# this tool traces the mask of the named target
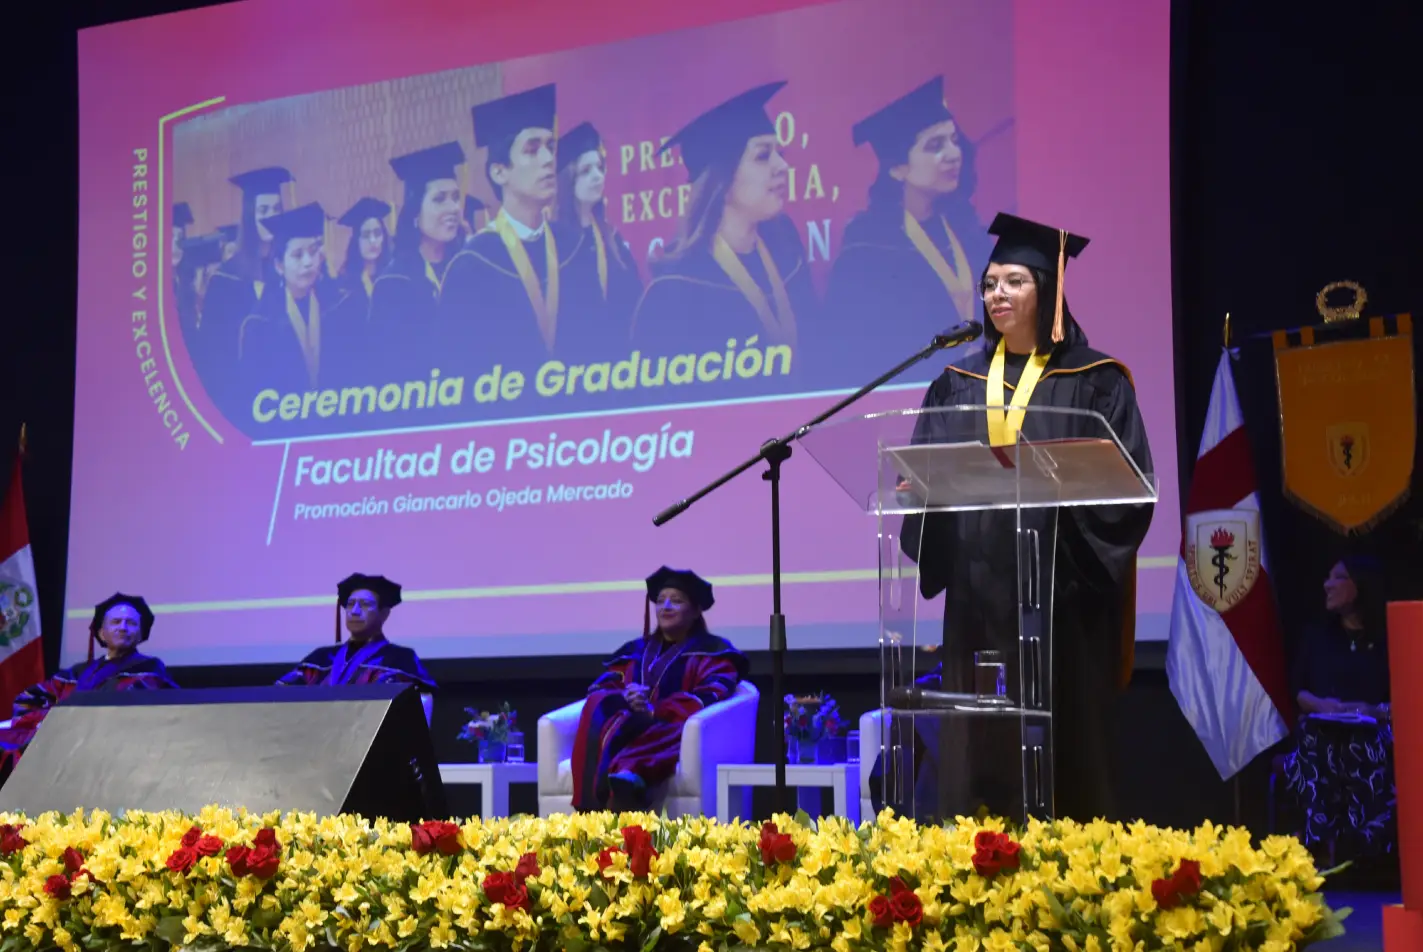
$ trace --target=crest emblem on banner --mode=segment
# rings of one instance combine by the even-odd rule
[[[1301,332],[1301,344],[1291,345],[1283,332],[1276,335],[1275,352],[1279,403],[1283,489],[1286,497],[1342,534],[1368,531],[1399,507],[1410,495],[1417,438],[1417,422],[1411,324],[1408,314],[1397,317],[1397,333],[1386,335],[1383,318],[1369,320],[1369,337],[1315,344],[1311,330]]]
[[[1252,510],[1213,510],[1188,515],[1186,523],[1185,566],[1191,587],[1202,603],[1218,613],[1224,614],[1245,598],[1254,587],[1261,571],[1261,540],[1259,513]]]
[[[23,583],[0,579],[0,648],[8,647],[12,640],[22,634],[30,622],[35,596],[33,590]]]

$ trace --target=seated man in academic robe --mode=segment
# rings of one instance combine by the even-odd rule
[[[591,685],[575,738],[572,766],[575,810],[646,810],[651,804],[651,790],[672,777],[676,770],[685,720],[707,706],[730,698],[750,670],[745,656],[724,639],[709,633],[702,614],[714,604],[712,585],[690,571],[663,567],[647,579],[647,605],[656,605],[657,625],[654,630],[645,607],[644,636],[624,645],[604,663],[607,671]]]
[[[391,610],[401,602],[401,586],[383,577],[356,573],[339,582],[336,621],[336,644],[315,649],[277,683],[282,685],[325,686],[360,684],[414,684],[423,692],[433,692],[435,684],[413,649],[393,644],[385,638],[384,627]],[[349,640],[342,644],[341,627],[343,610]]]

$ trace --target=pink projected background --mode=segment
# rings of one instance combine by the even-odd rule
[[[951,107],[969,137],[983,137],[974,205],[985,222],[1001,207],[1090,236],[1093,244],[1068,274],[1069,296],[1094,345],[1132,367],[1162,489],[1155,523],[1142,551],[1139,637],[1163,637],[1179,540],[1171,347],[1167,131],[1168,12],[1164,4],[970,0],[723,1],[711,6],[620,0],[592,8],[565,0],[497,7],[450,0],[405,4],[384,0],[254,0],[86,31],[80,35],[81,240],[74,476],[64,661],[83,656],[90,606],[116,589],[144,594],[160,615],[153,648],[171,664],[286,661],[330,637],[334,581],[354,570],[383,573],[405,584],[408,601],[391,621],[392,636],[431,657],[602,653],[640,626],[639,579],[661,563],[691,566],[719,583],[713,627],[748,649],[764,648],[770,569],[766,484],[749,474],[657,530],[651,516],[830,403],[820,394],[547,418],[533,402],[515,419],[402,431],[361,428],[317,438],[253,438],[226,421],[195,374],[165,288],[168,207],[187,200],[204,231],[237,219],[237,195],[226,176],[266,163],[292,168],[297,198],[338,213],[362,193],[397,200],[385,157],[454,137],[471,157],[468,189],[493,205],[471,137],[471,104],[556,80],[560,130],[591,118],[609,143],[609,215],[639,257],[655,239],[671,240],[678,222],[657,212],[658,195],[686,181],[683,167],[622,166],[621,146],[661,140],[698,112],[756,83],[790,79],[771,110],[792,115],[796,133],[785,152],[798,177],[792,219],[825,224],[831,256],[876,170],[870,150],[851,146],[848,125],[939,72]],[[793,648],[867,646],[875,643],[874,527],[801,450],[785,467],[784,563]],[[535,470],[508,458],[511,444],[663,433],[693,432],[692,454],[661,458],[644,471],[618,462]],[[324,131],[299,118],[316,103],[414,95],[427,83],[452,94],[408,105],[407,132],[383,132],[384,153],[324,152],[311,143],[341,136],[340,120]],[[433,451],[440,447],[439,476],[358,486],[312,485],[317,461]],[[386,514],[298,519],[299,508],[369,500],[386,500]],[[477,495],[478,508],[400,513],[397,498]],[[922,386],[884,391],[863,402],[863,411],[918,405]],[[551,486],[616,485],[613,499],[550,501]],[[454,455],[492,447],[492,472],[451,473]],[[822,288],[828,262],[811,246],[812,271]],[[537,504],[517,494],[541,489]]]

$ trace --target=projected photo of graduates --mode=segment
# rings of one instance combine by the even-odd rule
[[[851,390],[916,352],[938,332],[979,315],[976,287],[987,260],[986,219],[1015,205],[1011,44],[988,47],[980,40],[1011,31],[1011,5],[849,0],[713,27],[200,113],[173,131],[174,176],[165,207],[171,214],[173,277],[163,311],[181,333],[196,386],[231,426],[255,440],[721,403]],[[920,365],[900,383],[924,383],[943,369],[941,360]]]

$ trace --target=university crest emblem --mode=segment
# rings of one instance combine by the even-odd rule
[[[8,647],[13,639],[23,633],[31,619],[35,596],[33,590],[22,582],[0,579],[0,648]]]
[[[1185,562],[1190,585],[1197,596],[1208,608],[1223,614],[1243,600],[1254,587],[1261,570],[1260,522],[1258,513],[1250,510],[1213,510],[1188,515],[1186,529]]]
[[[1327,427],[1325,435],[1328,444],[1331,463],[1338,474],[1346,478],[1361,475],[1367,466],[1370,450],[1368,435],[1369,430],[1367,424],[1354,422],[1338,424]]]

